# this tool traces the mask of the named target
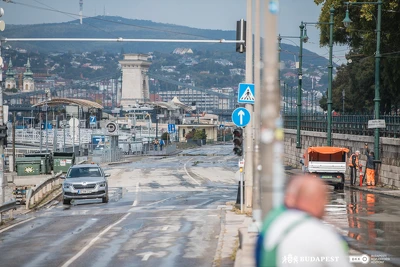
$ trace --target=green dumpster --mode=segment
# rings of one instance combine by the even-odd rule
[[[41,166],[40,173],[43,174],[50,174],[52,169],[53,162],[52,161],[52,157],[50,153],[34,153],[30,154],[25,154],[26,159],[27,158],[32,157],[40,157],[41,159]]]
[[[75,163],[75,155],[74,153],[66,152],[54,152],[53,155],[53,163],[54,161],[53,170],[56,173],[60,172],[66,173],[70,167],[74,165]]]
[[[38,175],[40,174],[41,166],[41,157],[19,157],[21,158],[16,158],[16,162],[17,174],[19,176]]]

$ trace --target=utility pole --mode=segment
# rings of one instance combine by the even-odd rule
[[[253,129],[253,123],[251,119],[249,123],[244,129],[245,141],[244,157],[245,161],[244,169],[245,187],[245,203],[247,212],[252,210],[253,190]],[[246,26],[246,66],[245,79],[246,83],[253,83],[253,49],[252,26],[252,0],[247,0],[247,4],[246,11],[247,11],[246,18],[247,21]],[[250,113],[252,116],[253,110],[253,104],[246,104],[245,107]]]
[[[5,138],[7,138],[7,129],[4,125],[3,114],[3,89],[1,85],[2,81],[2,71],[0,71],[0,119],[1,135],[5,134],[5,136],[0,138],[0,204],[3,204],[5,201],[5,190],[4,171],[4,150]],[[1,55],[2,43],[0,40],[0,59],[2,59]]]
[[[278,0],[270,0],[269,4],[265,4],[264,46],[264,55],[263,60],[264,64],[263,83],[261,97],[262,95],[261,103],[263,103],[261,111],[262,126],[260,134],[261,146],[261,164],[262,168],[261,175],[261,204],[263,218],[274,207],[278,205],[281,200],[280,190],[280,185],[283,184],[284,177],[282,157],[283,157],[283,126],[280,117],[280,99],[281,97],[278,82],[278,71],[279,67],[277,51],[278,51],[278,46],[276,41],[277,29]]]
[[[255,0],[255,23],[254,46],[254,80],[255,90],[254,117],[253,115],[254,121],[253,125],[254,137],[254,151],[253,174],[253,209],[252,213],[253,219],[253,224],[249,228],[249,232],[259,232],[262,224],[261,202],[260,179],[260,169],[261,171],[260,162],[260,137],[261,115],[261,46],[261,35],[260,31],[261,17],[261,13],[260,0]]]

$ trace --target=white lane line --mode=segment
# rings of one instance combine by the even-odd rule
[[[147,261],[153,253],[151,252],[146,253],[143,257],[142,260],[143,261]]]
[[[34,217],[31,218],[12,225],[1,230],[0,229],[0,233],[2,233],[14,227],[27,222],[32,220],[36,218]]]
[[[188,172],[186,167],[187,163],[188,163],[194,158],[190,158],[184,165],[184,169],[186,173],[193,181],[199,185],[201,185],[201,183],[200,183],[191,176]]]
[[[132,205],[133,206],[137,206],[138,202],[138,198],[139,186],[140,186],[139,182],[137,182],[136,187],[136,196],[134,201]]]
[[[63,263],[62,267],[67,267],[70,265],[77,259],[87,251],[99,238],[110,230],[117,225],[126,219],[131,213],[127,213],[126,215],[119,220],[113,224],[109,226],[100,233],[93,239],[74,256],[64,264]]]
[[[147,206],[149,206],[157,204],[173,198],[176,198],[178,196],[173,196],[175,197],[170,197],[163,199],[159,201],[153,202],[146,205]]]
[[[170,227],[166,226],[162,228],[162,231],[165,231]]]

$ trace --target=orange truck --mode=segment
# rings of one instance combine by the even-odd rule
[[[343,189],[345,180],[345,174],[347,167],[347,154],[349,153],[349,149],[341,147],[327,147],[311,147],[307,148],[304,154],[304,163],[305,171],[311,174],[319,177],[324,180],[327,184],[334,185],[338,189]]]

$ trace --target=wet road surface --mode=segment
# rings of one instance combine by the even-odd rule
[[[161,157],[145,158],[139,161],[121,166],[105,168],[105,171],[112,174],[109,181],[110,191],[110,203],[104,204],[99,200],[77,200],[70,206],[55,203],[39,211],[24,216],[25,222],[8,229],[0,230],[0,258],[2,266],[212,266],[217,246],[221,223],[224,213],[222,209],[228,201],[236,200],[236,182],[231,168],[237,161],[230,163],[234,158],[227,151],[230,147],[211,148],[211,153],[204,154],[204,151],[190,151],[191,155],[183,155],[172,158]]]
[[[339,230],[351,244],[351,246],[377,258],[383,257],[399,264],[400,260],[400,199],[349,189],[344,191],[336,191],[332,193],[329,205],[326,206],[327,213],[325,220],[329,223],[339,228]]]

